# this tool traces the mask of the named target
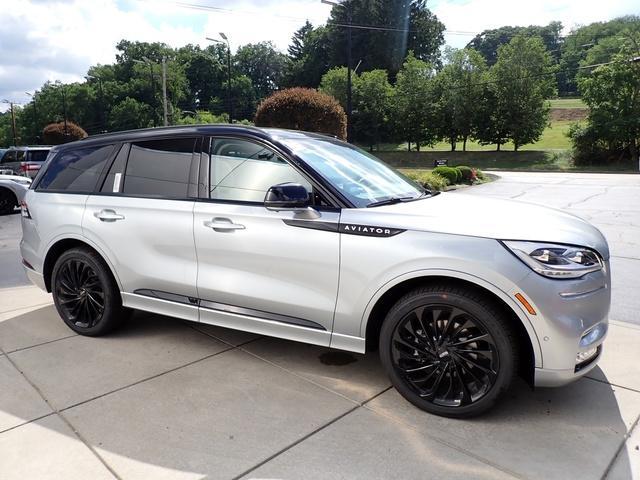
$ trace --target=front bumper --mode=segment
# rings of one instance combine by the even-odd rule
[[[537,314],[528,316],[536,331],[541,349],[542,357],[536,365],[534,379],[534,385],[542,387],[561,386],[582,377],[596,367],[602,352],[602,345],[606,337],[611,294],[610,289],[610,269],[608,260],[602,271],[591,273],[579,279],[571,280],[548,279],[533,272],[519,282],[518,286],[535,308]],[[587,359],[578,359],[578,354],[585,355],[591,352]]]

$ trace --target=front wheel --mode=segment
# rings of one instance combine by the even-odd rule
[[[410,292],[400,299],[389,312],[381,328],[379,349],[382,363],[396,389],[408,400],[422,410],[442,416],[461,418],[475,416],[491,408],[510,385],[517,369],[518,356],[516,339],[504,313],[491,302],[473,290],[444,285],[420,288]]]
[[[102,335],[110,331],[121,323],[129,312],[122,307],[121,299],[117,285],[108,267],[102,258],[95,252],[87,248],[74,248],[63,253],[55,263],[52,274],[52,292],[55,305],[59,314],[67,325],[74,331],[82,335],[91,336],[97,336]]]

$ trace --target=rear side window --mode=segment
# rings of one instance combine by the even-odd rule
[[[17,158],[17,154],[15,150],[8,150],[4,155],[2,159],[2,163],[4,163],[15,162]]]
[[[132,143],[126,169],[123,190],[123,194],[167,198],[188,198],[190,172],[196,138],[174,138]]]
[[[88,193],[93,192],[97,181],[113,148],[113,144],[101,146],[81,148],[62,152],[52,159],[46,171],[39,182],[37,188],[39,190],[62,191],[77,193]]]
[[[28,161],[37,162],[44,162],[46,159],[49,152],[48,150],[30,150],[27,155],[27,159]]]

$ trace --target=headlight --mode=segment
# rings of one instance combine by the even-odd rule
[[[510,241],[503,241],[504,245],[533,270],[541,275],[552,278],[565,279],[578,278],[595,271],[601,270],[603,266],[600,256],[594,251],[584,247],[571,246],[532,242]]]

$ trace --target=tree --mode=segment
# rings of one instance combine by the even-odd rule
[[[256,126],[285,128],[331,134],[343,139],[346,138],[346,114],[340,105],[333,97],[313,89],[293,88],[277,92],[260,103],[254,121]]]
[[[582,64],[586,64],[587,55],[591,55],[593,63],[604,63],[610,61],[615,54],[619,53],[619,47],[625,31],[640,32],[640,16],[634,15],[629,15],[602,22],[595,22],[572,30],[567,36],[562,46],[560,61],[560,72],[558,76],[558,87],[560,95],[578,95],[578,79],[584,72],[578,68]]]
[[[144,128],[152,126],[152,110],[149,105],[130,97],[126,97],[112,108],[109,123],[109,130],[114,131],[127,130],[131,129]]]
[[[322,75],[329,69],[329,58],[330,43],[327,28],[323,26],[316,28],[309,28],[310,24],[307,22],[304,26],[295,33],[292,39],[292,44],[289,48],[290,60],[284,81],[285,85],[290,87],[297,86],[316,88],[320,83]]]
[[[439,58],[439,50],[444,42],[444,24],[427,8],[425,0],[347,0],[332,8],[327,27],[330,31],[331,66],[347,65],[346,50],[349,19],[349,13],[353,25],[372,28],[352,28],[352,57],[354,65],[361,61],[361,70],[385,69],[393,80],[399,70],[408,51],[412,50],[416,58],[437,65]]]
[[[472,49],[463,49],[461,50],[448,50],[447,55],[447,62],[443,69],[436,75],[434,82],[434,88],[436,124],[439,138],[446,139],[450,144],[453,152],[456,147],[456,143],[461,140],[465,151],[467,140],[476,132],[476,124],[479,116],[483,87],[482,83],[486,69],[485,61],[480,53]]]
[[[420,150],[420,145],[432,145],[436,140],[437,133],[434,127],[432,108],[433,100],[433,91],[432,84],[433,70],[430,64],[416,58],[410,51],[406,60],[397,76],[396,91],[392,113],[396,135],[401,139],[408,141],[408,148],[411,149],[411,144],[415,142],[416,150]]]
[[[249,78],[252,83],[258,98],[264,98],[276,90],[282,85],[289,61],[288,57],[276,50],[272,42],[261,42],[254,44],[248,44],[240,47],[234,57],[234,62],[237,72]]]
[[[578,86],[583,99],[590,109],[586,131],[573,130],[574,145],[580,136],[585,137],[595,146],[592,151],[599,150],[604,153],[609,152],[609,156],[619,151],[623,156],[627,154],[635,163],[639,163],[640,121],[640,62],[636,59],[640,58],[640,34],[627,32],[628,36],[610,64],[597,67],[590,74],[579,79]],[[588,56],[586,62],[592,62],[592,57]]]
[[[527,27],[515,26],[503,26],[499,28],[486,30],[477,35],[467,44],[466,48],[471,48],[481,53],[490,67],[497,62],[499,47],[507,44],[517,35],[528,37],[536,36],[541,38],[546,48],[552,55],[557,62],[560,56],[560,51],[563,44],[562,37],[562,33],[563,27],[561,22],[555,21],[545,26],[531,25]]]
[[[498,148],[509,139],[513,142],[516,152],[520,146],[537,141],[548,123],[549,106],[546,100],[555,93],[555,80],[553,74],[557,68],[552,66],[552,60],[540,38],[517,35],[507,44],[498,48],[498,61],[491,69],[491,74],[488,80],[489,85],[485,92],[485,98],[491,101],[484,105],[486,127],[481,128],[478,136],[480,143],[486,144],[495,143]],[[492,113],[486,109],[493,109]]]
[[[359,76],[355,92],[354,129],[355,140],[369,144],[370,150],[388,134],[388,127],[394,91],[388,80],[387,72],[383,70],[375,70],[364,72]]]
[[[323,75],[320,83],[319,90],[324,93],[330,95],[336,99],[344,109],[346,109],[347,99],[347,67],[334,67]],[[352,94],[358,87],[359,76],[352,72]]]

